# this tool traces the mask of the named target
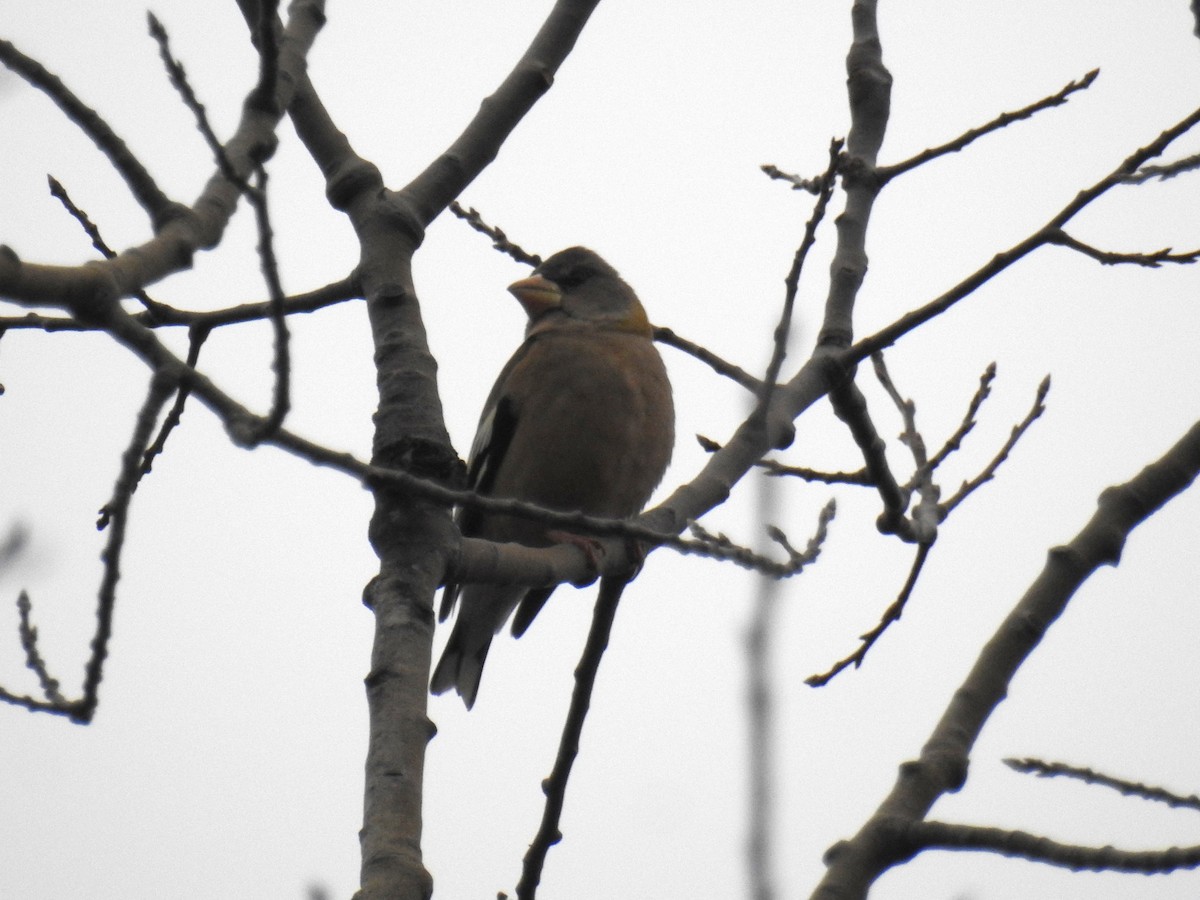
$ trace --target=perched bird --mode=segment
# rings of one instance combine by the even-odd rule
[[[674,442],[674,416],[671,389],[661,357],[652,343],[652,327],[635,293],[605,261],[588,248],[572,247],[547,258],[531,275],[508,286],[529,316],[524,342],[502,370],[484,407],[468,465],[469,487],[485,496],[525,500],[550,509],[613,518],[631,517],[641,510],[669,464]],[[430,682],[437,695],[455,687],[469,709],[474,704],[490,642],[516,609],[512,632],[520,637],[554,589],[492,584],[446,585],[439,617],[445,621],[459,597],[462,604],[450,637]],[[536,521],[462,508],[457,517],[462,535],[546,547],[555,542],[552,528]]]

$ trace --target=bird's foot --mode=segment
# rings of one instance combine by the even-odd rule
[[[547,532],[547,536],[552,542],[569,544],[578,548],[584,553],[588,565],[589,575],[583,579],[571,583],[576,587],[587,586],[596,580],[600,573],[601,563],[605,554],[602,544],[597,540],[593,538],[559,530],[552,530]]]

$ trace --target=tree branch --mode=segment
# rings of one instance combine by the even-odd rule
[[[1007,695],[1012,679],[1089,576],[1101,566],[1117,564],[1127,535],[1169,501],[1189,487],[1200,473],[1200,425],[1199,421],[1162,458],[1146,467],[1130,481],[1102,492],[1095,515],[1069,544],[1051,549],[1045,567],[983,650],[970,674],[956,693],[916,761],[903,764],[893,790],[854,838],[836,845],[827,855],[828,871],[812,897],[816,900],[865,898],[870,885],[890,867],[920,849],[919,845],[895,846],[897,831],[919,824],[942,795],[959,790],[965,782],[970,751],[988,719]]]

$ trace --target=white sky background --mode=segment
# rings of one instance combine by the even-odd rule
[[[212,416],[195,403],[134,502],[98,719],[89,727],[0,708],[0,898],[298,898],[312,879],[347,898],[357,883],[370,616],[358,599],[376,564],[365,539],[370,498],[350,481],[271,450],[233,449]],[[943,474],[947,491],[977,473],[1028,408],[1041,377],[1053,373],[1049,409],[1000,474],[949,519],[906,616],[854,671],[816,692],[801,681],[849,652],[903,583],[912,552],[873,530],[879,501],[864,490],[786,484],[779,525],[802,544],[829,495],[840,505],[820,566],[785,585],[775,644],[780,736],[776,871],[782,897],[806,896],[820,876],[824,849],[857,830],[920,747],[985,640],[1041,567],[1047,548],[1076,534],[1105,486],[1127,479],[1173,444],[1200,411],[1200,271],[1106,268],[1063,250],[1042,250],[893,350],[889,364],[933,447],[955,427],[988,361],[1000,374],[979,426]],[[848,124],[844,86],[850,3],[656,4],[611,0],[602,5],[550,91],[462,199],[536,253],[584,242],[603,253],[637,289],[653,319],[749,368],[761,367],[811,200],[760,174],[761,162],[813,175]],[[896,80],[883,162],[895,162],[1102,68],[1088,93],[890,184],[875,207],[858,329],[864,335],[944,290],[1029,231],[1200,102],[1200,49],[1185,1],[923,2],[881,4],[883,55]],[[621,608],[544,883],[546,898],[744,896],[744,634],[754,580],[740,569],[658,551]],[[1200,787],[1195,667],[1200,499],[1193,491],[1135,532],[1119,569],[1098,573],[1055,626],[978,742],[967,787],[933,811],[941,819],[1019,828],[1069,842],[1149,849],[1200,840],[1198,818],[1102,790],[1017,776],[999,763],[1010,755],[1060,759],[1189,793]],[[91,633],[103,535],[95,533],[148,373],[105,337],[28,333],[0,340],[0,525],[19,519],[32,527],[32,548],[20,567],[0,574],[0,681],[12,690],[35,691],[16,638],[15,596],[29,589],[46,656],[68,690],[75,690]],[[425,853],[440,898],[486,897],[513,888],[536,823],[594,593],[562,588],[524,640],[498,639],[473,713],[451,695],[430,702],[439,733],[428,749]],[[528,44],[549,2],[334,5],[311,58],[312,78],[337,123],[398,188],[450,142]],[[106,117],[174,198],[191,202],[212,170],[206,149],[162,73],[139,3],[0,2],[3,35],[49,67]],[[146,241],[149,227],[105,161],[41,94],[0,73],[0,239],[29,261],[75,264],[93,257],[85,235],[46,192],[45,174],[56,175],[117,248]],[[454,444],[464,454],[494,375],[520,340],[524,317],[503,287],[525,272],[448,214],[432,225],[415,270]],[[292,321],[295,398],[290,428],[366,459],[376,393],[364,308],[354,303]],[[1200,876],[1075,875],[980,855],[931,854],[884,877],[872,898],[1182,898],[1200,895]],[[285,288],[298,293],[345,275],[358,255],[348,223],[325,205],[320,177],[285,122],[270,184]],[[235,4],[160,0],[154,5],[220,133],[229,135],[256,66]],[[1113,193],[1075,223],[1077,237],[1121,251],[1200,246],[1196,176]],[[704,458],[691,435],[726,439],[745,410],[744,392],[665,347],[677,395],[679,443],[663,492],[695,474]],[[149,292],[175,306],[210,309],[264,297],[248,213],[240,211],[219,249]],[[269,403],[270,329],[244,325],[210,339],[201,364],[222,386],[259,410]],[[803,417],[786,462],[846,470],[861,462],[823,403]],[[833,232],[829,222],[805,275],[789,372],[805,357],[819,321]],[[749,480],[707,524],[746,542],[758,540]],[[866,371],[861,380],[896,468],[908,472],[896,418]]]

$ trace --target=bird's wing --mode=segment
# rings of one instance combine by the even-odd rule
[[[524,358],[531,342],[527,341],[510,360],[498,378],[484,407],[468,459],[467,488],[484,496],[489,495],[518,425],[518,414],[516,405],[507,391],[509,374],[518,362]],[[476,536],[481,532],[484,515],[480,509],[464,507],[458,511],[457,520],[461,535],[469,537]],[[445,621],[453,610],[461,587],[457,582],[448,582],[445,586],[439,612],[439,621]]]

